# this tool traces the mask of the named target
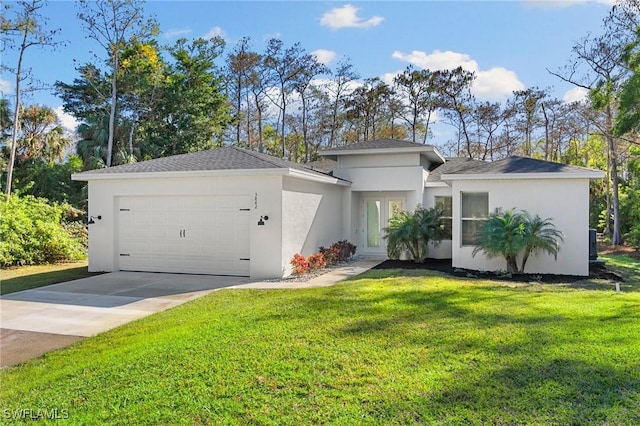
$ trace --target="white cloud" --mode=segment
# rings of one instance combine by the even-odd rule
[[[166,38],[171,38],[183,36],[192,33],[192,30],[188,28],[183,28],[185,29],[172,29],[167,31],[162,34]]]
[[[79,123],[73,116],[65,112],[64,111],[62,106],[54,107],[54,111],[58,117],[62,125],[67,131],[71,133],[75,133],[75,131]]]
[[[576,87],[566,91],[562,99],[563,102],[566,103],[581,102],[586,100],[588,96],[588,90],[584,88],[580,87]]]
[[[346,28],[365,28],[377,26],[382,22],[384,18],[379,16],[374,16],[368,19],[357,16],[360,9],[350,4],[348,4],[342,7],[335,8],[323,15],[320,21],[321,25],[329,27],[333,29]]]
[[[388,85],[393,85],[395,77],[400,74],[404,71],[400,70],[398,71],[385,73],[380,76],[381,80]]]
[[[470,57],[470,55],[451,51],[443,51],[436,50],[429,54],[423,51],[415,50],[408,54],[398,51],[392,52],[392,58],[401,60],[412,64],[424,69],[436,70],[453,69],[462,66],[463,69],[476,72],[479,68],[477,62]]]
[[[207,39],[211,39],[215,37],[219,37],[223,38],[225,37],[225,33],[221,27],[217,26],[215,26],[210,29],[206,34],[202,36],[202,38]]]
[[[479,64],[470,55],[462,53],[450,51],[442,51],[436,50],[431,53],[415,50],[410,53],[405,53],[398,51],[392,52],[392,58],[411,63],[417,67],[434,71],[438,70],[451,69],[459,67],[476,74],[476,79],[471,89],[472,93],[482,99],[490,99],[494,100],[506,98],[511,95],[513,91],[525,89],[525,85],[520,80],[515,72],[502,67],[495,67],[488,70],[481,70]]]
[[[336,56],[336,52],[330,50],[322,49],[318,49],[310,53],[316,57],[317,61],[325,65],[329,64],[334,60]]]
[[[501,67],[495,67],[485,71],[478,71],[472,89],[473,94],[480,98],[485,99],[496,99],[509,97],[513,91],[517,91],[524,90],[526,87],[519,79],[515,72]]]
[[[4,94],[8,94],[13,93],[13,88],[11,83],[7,80],[0,79],[0,93]]]

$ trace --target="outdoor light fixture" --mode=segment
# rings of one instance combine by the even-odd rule
[[[257,224],[261,226],[265,224],[265,220],[266,221],[270,218],[266,215],[264,216],[260,216],[260,218]]]
[[[90,216],[90,218],[88,222],[87,223],[88,225],[95,224],[94,218],[95,219],[100,220],[102,219],[101,215],[97,215],[99,216]]]

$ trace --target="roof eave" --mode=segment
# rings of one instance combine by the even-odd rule
[[[512,180],[535,179],[589,179],[593,180],[597,179],[601,179],[605,176],[604,172],[597,170],[591,170],[593,171],[575,172],[555,172],[533,173],[491,173],[493,174],[483,173],[453,174],[445,174],[441,175],[441,180],[449,181],[462,180]]]
[[[440,181],[426,181],[424,185],[425,188],[436,187],[448,187],[451,186],[446,183],[447,182]]]
[[[286,174],[292,177],[300,178],[306,180],[317,182],[326,183],[330,183],[335,184],[341,186],[351,186],[351,182],[346,180],[337,178],[332,176],[319,174],[318,172],[308,171],[298,169],[288,168],[290,169],[283,169],[289,171]]]
[[[180,171],[173,171],[114,173],[91,173],[85,172],[72,174],[71,179],[77,181],[113,180],[132,179],[176,178],[210,177],[254,176],[281,176],[286,175],[307,180],[326,183],[331,183],[343,186],[349,186],[350,182],[316,172],[300,170],[291,168],[272,168],[270,169],[240,169],[218,170]]]
[[[425,146],[423,147],[406,147],[384,148],[359,149],[349,150],[328,150],[320,151],[318,155],[335,160],[336,160],[338,156],[347,155],[363,155],[388,154],[419,153],[424,156],[430,161],[444,163],[446,162],[445,158],[441,155],[435,147],[429,146]]]

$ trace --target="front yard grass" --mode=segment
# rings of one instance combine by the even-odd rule
[[[6,294],[72,280],[83,278],[90,276],[97,275],[97,273],[88,272],[86,261],[79,262],[45,265],[38,265],[4,269],[0,270],[0,294]]]
[[[619,274],[626,282],[632,285],[635,284],[640,286],[640,258],[633,257],[629,255],[623,255],[608,254],[598,256],[606,261],[607,268],[612,270]]]
[[[332,287],[303,290],[225,290],[91,338],[22,365],[1,371],[0,409],[5,415],[26,410],[66,413],[70,424],[466,424],[640,424],[640,294],[636,287],[624,293],[551,285],[520,284],[458,279],[424,271],[378,270]]]

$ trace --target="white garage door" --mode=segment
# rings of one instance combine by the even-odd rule
[[[250,228],[250,198],[246,196],[203,197],[199,196],[149,197],[123,197],[119,198],[118,247],[119,270],[249,276]]]

